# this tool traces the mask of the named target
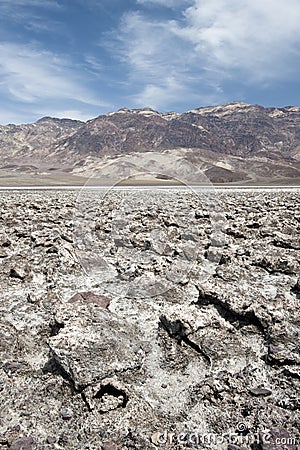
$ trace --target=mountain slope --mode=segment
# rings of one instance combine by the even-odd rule
[[[88,153],[97,154],[118,154],[133,151],[163,150],[173,148],[197,148],[206,149],[221,153],[245,157],[254,156],[264,156],[274,159],[300,159],[300,108],[291,107],[281,108],[267,108],[239,103],[232,103],[222,106],[195,109],[179,115],[175,114],[164,115],[150,109],[138,110],[122,109],[117,112],[101,116],[89,121],[70,137],[67,137],[63,144],[65,148],[82,154]]]
[[[6,161],[13,162],[18,161],[25,162],[30,161],[34,158],[39,159],[49,156],[52,146],[62,139],[70,136],[83,125],[83,122],[67,119],[58,119],[45,117],[32,124],[26,124],[17,126],[12,124],[4,126],[0,126],[0,140],[1,158],[2,164]]]
[[[106,179],[119,177],[123,174],[149,170],[154,167],[158,173],[165,174],[172,165],[177,177],[183,165],[178,162],[178,169],[173,163],[174,156],[202,170],[212,182],[300,182],[300,107],[267,108],[236,102],[224,105],[194,109],[181,114],[175,113],[162,113],[149,109],[123,109],[90,120],[86,123],[67,119],[44,118],[33,124],[0,126],[0,142],[2,170],[23,172],[37,175],[71,175],[90,176],[96,169]],[[150,152],[153,154],[152,159],[145,156]],[[158,155],[164,154],[163,161]],[[131,165],[133,155],[135,163]]]

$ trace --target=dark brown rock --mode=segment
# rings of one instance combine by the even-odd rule
[[[70,300],[67,302],[72,303],[78,302],[85,303],[89,303],[94,304],[103,308],[108,308],[109,305],[111,300],[106,296],[105,295],[97,294],[90,292],[81,292],[72,296]]]
[[[252,388],[248,391],[254,396],[262,396],[264,397],[269,396],[273,393],[268,389],[264,388]]]
[[[21,438],[14,442],[10,447],[11,450],[33,450],[36,448],[35,445],[34,441],[32,437],[28,437],[30,438]]]
[[[102,450],[117,450],[117,445],[115,443],[111,442],[106,442],[108,443],[103,443],[102,448]]]

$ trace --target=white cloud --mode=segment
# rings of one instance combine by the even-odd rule
[[[209,79],[206,79],[206,74],[198,70],[199,58],[195,54],[188,39],[179,35],[178,22],[173,21],[161,22],[147,19],[138,12],[126,14],[123,18],[122,33],[118,36],[121,43],[120,58],[129,65],[131,84],[136,83],[136,89],[140,87],[140,91],[131,98],[137,106],[149,106],[155,109],[163,110],[168,109],[173,105],[191,101],[191,103],[200,102],[215,103],[220,96],[221,91],[218,80],[210,74]],[[195,87],[200,79],[205,85],[205,92]]]
[[[190,3],[190,0],[137,0],[137,4],[147,5],[151,5],[155,4],[170,8],[179,7],[187,3]]]
[[[43,22],[43,20],[37,13],[38,9],[41,13],[41,11],[58,10],[62,9],[62,5],[54,0],[13,0],[15,1],[7,0],[1,0],[0,5],[0,16],[6,20],[6,22],[14,22],[18,23],[25,24],[29,21],[33,20],[36,22],[40,21]]]
[[[13,2],[10,0],[1,0],[1,9],[2,11],[20,8],[36,7],[46,9],[60,9],[63,7],[57,1],[53,0],[42,0],[44,1],[36,0],[14,0]]]
[[[27,123],[28,121],[28,114],[16,111],[11,111],[6,108],[1,107],[0,110],[0,125]]]
[[[65,58],[58,56],[51,52],[39,49],[30,45],[20,45],[13,43],[0,43],[0,52],[1,56],[0,67],[0,93],[2,100],[0,113],[1,123],[16,122],[34,120],[41,115],[51,115],[62,117],[70,113],[71,118],[86,120],[98,114],[100,108],[111,109],[111,104],[101,100],[94,92],[86,87],[87,75],[81,75],[76,72],[78,68]],[[6,110],[5,104],[10,105],[10,111]]]
[[[47,112],[43,111],[39,111],[39,117],[41,117],[46,115],[52,117],[59,118],[63,119],[64,118],[76,120],[86,121],[91,119],[94,116],[92,114],[86,113],[81,110],[70,109],[70,110],[49,109],[47,109]]]
[[[87,70],[94,75],[98,76],[103,73],[105,66],[101,60],[90,54],[85,56],[85,61]]]
[[[209,67],[213,68],[218,67],[228,70],[237,69],[250,72],[251,76],[263,79],[281,77],[282,73],[287,73],[280,63],[293,53],[299,47],[300,39],[300,4],[298,0],[254,0],[243,2],[239,0],[211,0],[207,2],[200,0],[195,0],[194,4],[185,11],[186,26],[182,27],[177,25],[178,37],[189,40],[195,52],[205,56]]]
[[[64,23],[53,19],[49,13],[50,12],[56,12],[63,9],[63,5],[54,0],[16,0],[12,2],[11,0],[0,0],[0,16],[3,22],[1,33],[4,37],[12,24],[18,24],[22,28],[30,32],[33,31],[36,33],[44,33],[46,32],[53,35],[53,33],[61,35],[64,39],[69,38],[67,30]]]
[[[134,99],[137,106],[142,107],[149,106],[156,110],[160,110],[162,104],[169,104],[176,101],[179,96],[183,94],[183,87],[172,77],[165,79],[163,84],[159,85],[151,84],[147,84],[144,88]]]
[[[238,81],[242,83],[263,83],[297,76],[299,67],[300,35],[300,0],[247,0],[242,2],[238,0],[188,0],[136,0],[140,4],[158,3],[168,6],[177,6],[181,16],[174,20],[152,18],[150,8],[146,14],[135,12],[128,13],[124,16],[117,39],[120,59],[128,64],[131,82],[135,82],[140,88],[139,94],[133,97],[138,106],[147,101],[148,106],[165,109],[176,99],[180,104],[180,96],[185,96],[203,104],[209,100],[215,103],[224,100],[223,87],[224,83]]]
[[[0,69],[0,75],[1,79],[0,90],[4,93],[8,94],[12,100],[19,101],[25,103],[33,103],[43,100],[56,99],[73,99],[71,100],[94,105],[102,105],[103,103],[95,98],[93,94],[83,87],[83,82],[77,76],[71,65],[60,57],[48,51],[43,51],[27,45],[18,45],[14,43],[0,43],[0,52],[1,56]]]

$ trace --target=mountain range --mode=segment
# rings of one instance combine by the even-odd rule
[[[148,108],[140,109],[121,109],[84,122],[74,120],[45,117],[32,124],[0,126],[0,147],[1,151],[0,184],[18,184],[20,180],[26,184],[55,183],[70,184],[81,184],[91,177],[108,183],[142,173],[149,174],[157,180],[165,180],[169,178],[195,183],[204,177],[212,183],[261,184],[300,184],[300,108],[292,106],[280,108],[269,108],[237,102],[224,105],[198,108],[180,114],[175,112],[161,113]]]

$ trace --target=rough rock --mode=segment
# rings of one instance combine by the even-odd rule
[[[34,450],[34,448],[36,448],[34,444],[34,440],[31,438],[21,438],[23,439],[19,439],[13,443],[10,447],[10,449],[15,450]]]
[[[0,424],[0,448],[23,448],[43,450],[74,450],[108,448],[126,449],[187,448],[253,450],[253,444],[264,450],[275,450],[274,438],[278,448],[297,448],[299,444],[299,251],[298,246],[300,190],[296,189],[258,189],[216,190],[212,204],[220,204],[220,220],[202,196],[182,189],[156,191],[150,198],[148,190],[117,190],[103,197],[92,194],[88,216],[78,214],[78,195],[72,191],[7,191],[0,194],[1,205],[0,228],[8,257],[0,258],[1,312],[0,343],[0,385],[1,401]],[[22,279],[11,276],[11,269],[21,267],[21,263],[29,270]],[[208,256],[210,250],[220,258],[213,259]],[[267,432],[270,442],[261,439]],[[260,444],[252,440],[261,435]],[[116,238],[127,244],[121,247]]]
[[[82,303],[91,303],[97,305],[101,307],[106,308],[109,306],[111,300],[106,296],[105,295],[97,294],[90,292],[79,292],[81,293],[74,294],[69,301],[69,303],[81,302]]]
[[[116,373],[138,369],[141,365],[143,356],[138,337],[140,333],[134,326],[119,318],[109,311],[92,306],[79,305],[75,308],[69,304],[62,306],[56,314],[56,321],[63,325],[60,331],[50,338],[49,342],[52,358],[50,362],[62,370],[77,390],[81,390],[95,382],[109,377]],[[47,363],[45,370],[52,370],[51,364]]]

